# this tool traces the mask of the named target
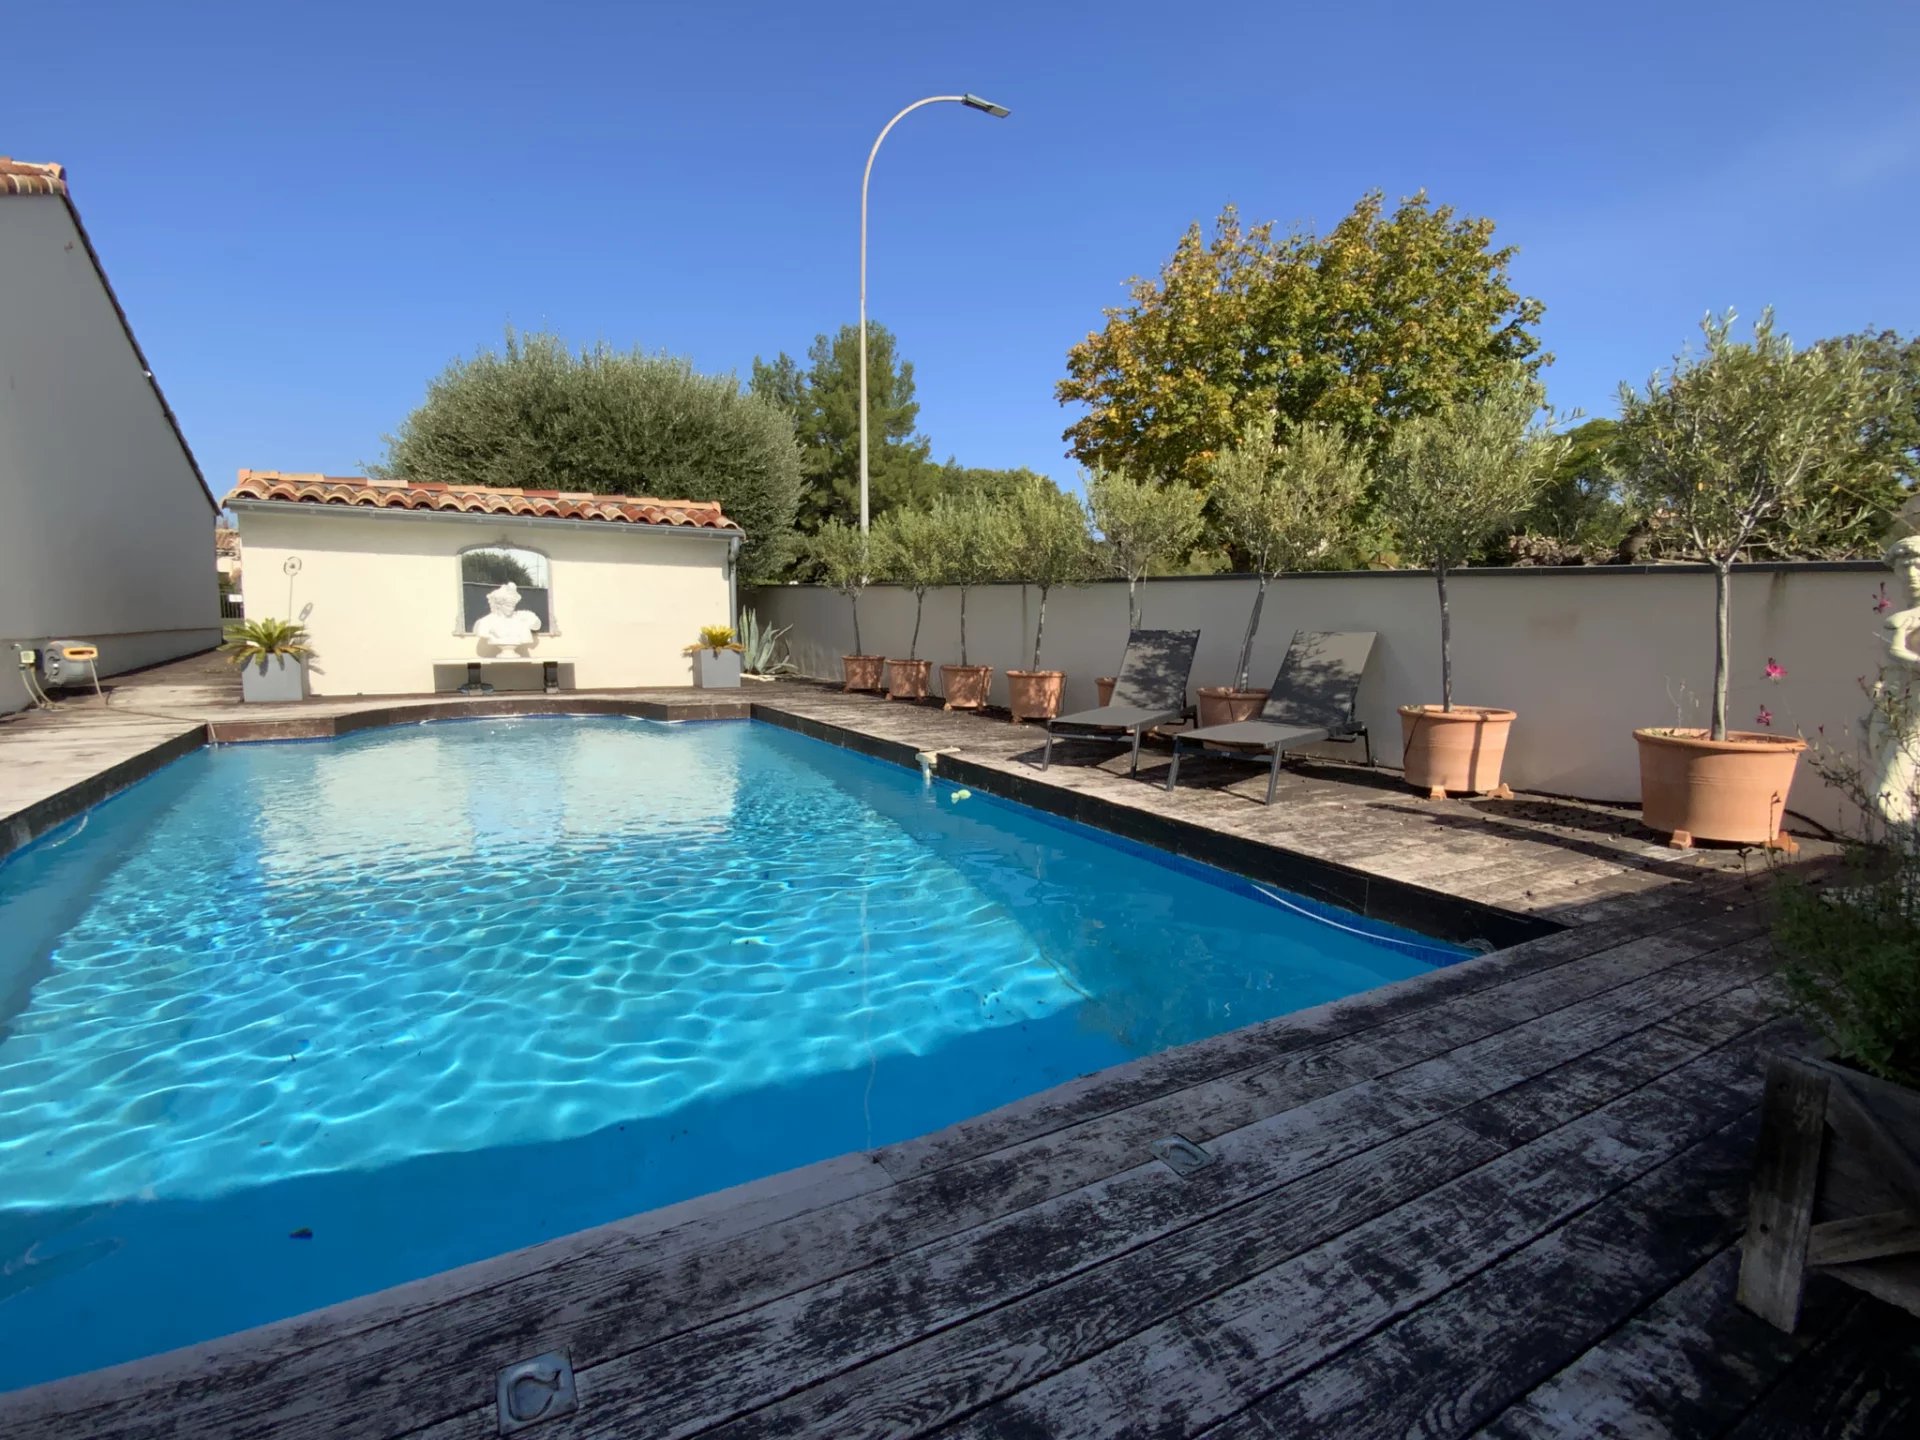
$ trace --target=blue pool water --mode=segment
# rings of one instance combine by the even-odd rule
[[[332,742],[234,747],[190,755],[0,866],[0,1390],[227,1333],[806,1162],[922,1133],[1097,1068],[1418,973],[1459,953],[1367,921],[1383,942],[1304,918],[1244,881],[759,723],[668,726],[626,719],[530,718],[411,727]]]

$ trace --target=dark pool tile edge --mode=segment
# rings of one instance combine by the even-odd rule
[[[984,765],[950,753],[936,754],[937,775],[998,797],[1321,901],[1358,915],[1391,923],[1434,938],[1461,944],[1483,941],[1501,949],[1563,930],[1562,924],[1365,872],[1271,844],[1217,831],[1202,825]],[[754,703],[753,719],[908,768],[918,768],[920,751],[907,742],[882,738],[787,711],[774,704]]]
[[[97,772],[0,820],[0,861],[183,756],[205,745],[207,737],[204,725],[185,730]]]

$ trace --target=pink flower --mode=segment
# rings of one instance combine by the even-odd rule
[[[1773,720],[1772,711],[1763,706],[1759,711],[1755,722],[1764,727],[1770,727]]]
[[[1787,670],[1770,657],[1766,665],[1764,673],[1765,678],[1770,681],[1777,681],[1785,678]]]
[[[1886,585],[1883,581],[1879,586],[1873,608],[1876,614],[1883,614],[1892,608],[1892,603],[1886,593]]]

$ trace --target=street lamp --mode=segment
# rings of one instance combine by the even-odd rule
[[[863,177],[861,195],[859,313],[859,462],[860,528],[863,535],[869,530],[868,386],[867,318],[866,314],[867,280],[868,187],[874,162],[882,143],[895,125],[909,113],[926,105],[945,102],[958,103],[997,118],[1008,117],[1010,110],[969,93],[928,97],[910,104],[893,117],[881,131],[870,152]]]

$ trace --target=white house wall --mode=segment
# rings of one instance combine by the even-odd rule
[[[99,643],[103,673],[113,673],[209,648],[219,641],[217,582],[211,559],[213,507],[159,402],[65,203],[57,195],[0,199],[0,660],[14,669],[10,642],[72,637]],[[0,676],[0,711],[21,708],[26,694],[13,675]]]
[[[726,534],[610,524],[535,523],[390,512],[380,513],[271,502],[235,505],[245,551],[244,600],[248,619],[296,617],[305,622],[315,649],[310,688],[322,696],[426,693],[460,684],[466,675],[448,661],[478,653],[474,637],[459,633],[459,552],[475,545],[509,545],[542,552],[549,558],[554,632],[541,634],[532,652],[574,661],[561,675],[580,689],[690,685],[693,665],[685,650],[702,626],[731,624]],[[539,688],[538,666],[490,667],[485,678],[499,688]],[[298,558],[298,573],[286,575],[287,561]]]
[[[1689,567],[1656,567],[1649,571],[1593,567],[1573,570],[1495,570],[1458,573],[1451,583],[1456,703],[1507,706],[1520,712],[1506,760],[1511,784],[1608,802],[1638,797],[1636,726],[1704,723],[1713,680],[1713,601],[1711,573]],[[1764,704],[1779,728],[1847,747],[1867,707],[1857,680],[1874,673],[1880,660],[1874,599],[1886,572],[1877,566],[1752,567],[1734,577],[1731,724],[1750,729]],[[1440,700],[1437,606],[1431,577],[1409,572],[1367,572],[1282,579],[1270,589],[1253,651],[1251,683],[1271,684],[1294,630],[1375,630],[1381,637],[1359,698],[1380,759],[1397,765],[1401,749],[1397,705]],[[1067,710],[1092,707],[1095,677],[1115,672],[1128,634],[1125,585],[1103,583],[1053,592],[1047,610],[1043,664],[1065,671]],[[1201,630],[1194,685],[1230,683],[1254,593],[1253,581],[1235,578],[1150,579],[1143,587],[1143,624],[1155,628]],[[764,620],[793,628],[787,642],[803,675],[836,678],[853,638],[848,600],[829,588],[791,586],[760,589],[746,598]],[[992,703],[1005,705],[1005,669],[1030,664],[1037,590],[998,584],[973,590],[968,601],[968,659],[995,667]],[[862,641],[871,653],[906,656],[913,623],[913,595],[892,587],[873,587],[861,604]],[[958,661],[957,592],[930,591],[917,654],[939,663]],[[1803,761],[1792,808],[1825,821],[1839,819],[1840,809]],[[1762,679],[1770,657],[1789,671],[1783,682]]]

